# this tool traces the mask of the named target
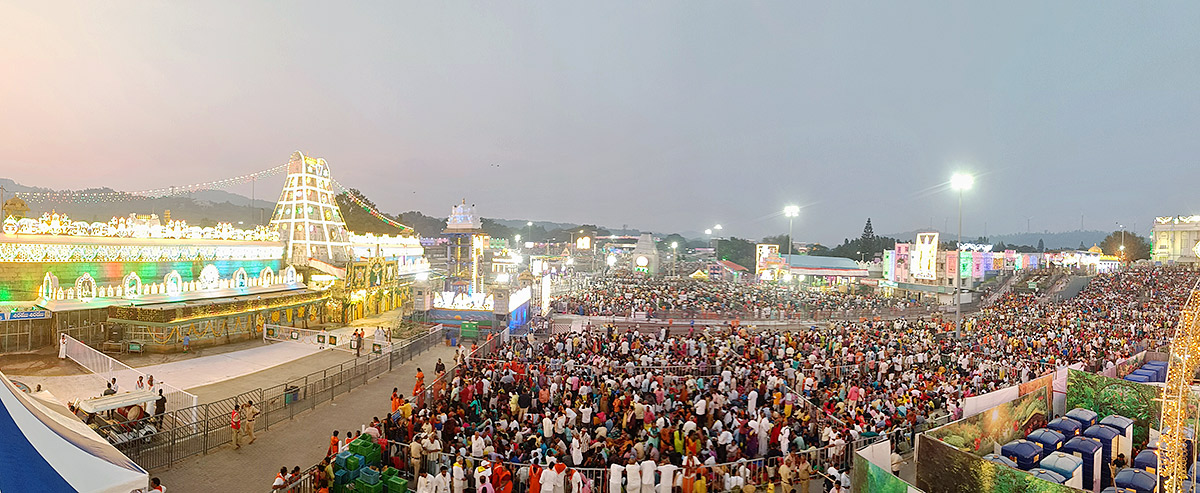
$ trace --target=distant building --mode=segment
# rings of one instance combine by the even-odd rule
[[[650,234],[642,234],[638,240],[634,249],[630,256],[631,268],[633,272],[640,273],[651,276],[657,274],[660,262],[659,255],[654,240]]]
[[[1151,259],[1157,262],[1167,262],[1195,264],[1200,261],[1200,219],[1200,215],[1170,216],[1156,217],[1152,230],[1152,243],[1153,247]]]

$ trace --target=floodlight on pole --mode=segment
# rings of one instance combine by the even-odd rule
[[[969,190],[973,185],[975,180],[973,175],[965,173],[955,173],[951,178],[950,183],[953,190],[960,191]]]
[[[792,254],[793,243],[792,234],[793,229],[792,229],[794,218],[799,216],[800,207],[796,205],[786,205],[783,210],[784,216],[789,218],[789,227],[787,240],[788,242],[788,252],[789,258],[787,263],[790,275],[790,257]]]
[[[672,275],[677,275],[677,252],[678,242],[674,241],[670,245],[673,252],[672,255]]]
[[[970,174],[958,172],[953,174],[950,180],[951,189],[958,191],[958,238],[957,245],[955,250],[956,256],[955,283],[954,299],[955,303],[955,338],[961,338],[961,287],[963,274],[960,269],[961,265],[962,225],[962,204],[963,192],[971,188],[974,184],[974,176]]]
[[[705,229],[704,233],[707,235],[711,235],[713,234],[713,230],[711,229]]]

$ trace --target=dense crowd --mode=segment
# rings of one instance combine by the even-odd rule
[[[642,332],[615,328],[551,335],[539,342],[523,339],[501,346],[494,359],[470,358],[461,351],[455,375],[427,389],[421,374],[410,399],[394,391],[389,414],[367,427],[367,433],[406,446],[391,448],[415,474],[418,493],[458,493],[469,487],[510,493],[515,483],[543,493],[620,492],[736,490],[746,485],[771,484],[785,492],[804,491],[811,480],[825,475],[834,488],[847,487],[846,460],[857,440],[887,433],[901,436],[936,418],[958,418],[965,398],[1021,383],[1068,364],[1099,370],[1141,350],[1165,344],[1190,287],[1200,278],[1195,272],[1156,268],[1096,276],[1078,296],[1057,303],[1031,294],[1007,293],[996,303],[964,319],[965,338],[952,338],[953,323],[936,317],[839,322],[800,331],[763,330],[727,323]],[[670,281],[647,283],[614,280],[564,302],[590,305],[586,310],[637,309],[642,302],[666,309],[746,307],[745,303],[785,304],[805,297],[763,287],[745,289]],[[607,470],[608,485],[594,484],[584,471]],[[882,300],[846,296],[835,303],[872,305]],[[336,454],[339,442],[335,437],[329,451]],[[726,299],[725,288],[738,294]]]
[[[915,300],[846,294],[826,291],[792,289],[774,284],[752,284],[714,280],[703,281],[679,278],[650,278],[630,276],[616,276],[596,279],[588,288],[565,295],[555,300],[554,307],[557,312],[581,315],[627,316],[637,312],[644,312],[652,316],[658,313],[668,312],[684,316],[696,316],[707,314],[753,318],[790,318],[818,310],[878,310],[888,308],[910,308],[928,306]]]

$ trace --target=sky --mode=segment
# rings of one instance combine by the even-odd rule
[[[974,172],[977,185],[963,194],[963,229],[969,234],[1100,229],[1148,230],[1154,216],[1199,213],[1200,145],[1200,2],[723,2],[719,1],[593,2],[92,2],[0,2],[0,176],[38,187],[137,190],[223,179],[283,164],[295,149],[327,160],[337,181],[361,190],[386,212],[417,210],[440,216],[465,197],[483,216],[620,225],[662,231],[700,231],[719,222],[727,235],[754,238],[788,231],[783,206],[803,206],[793,225],[796,240],[832,242],[858,235],[869,216],[877,233],[956,226],[958,197],[946,184],[954,171]],[[284,178],[276,186],[257,185],[258,198],[277,193]]]

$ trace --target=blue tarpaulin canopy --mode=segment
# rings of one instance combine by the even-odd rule
[[[40,399],[20,391],[0,372],[0,472],[0,492],[89,492],[122,493],[146,489],[148,485],[148,474],[75,416],[63,405],[50,399]]]

